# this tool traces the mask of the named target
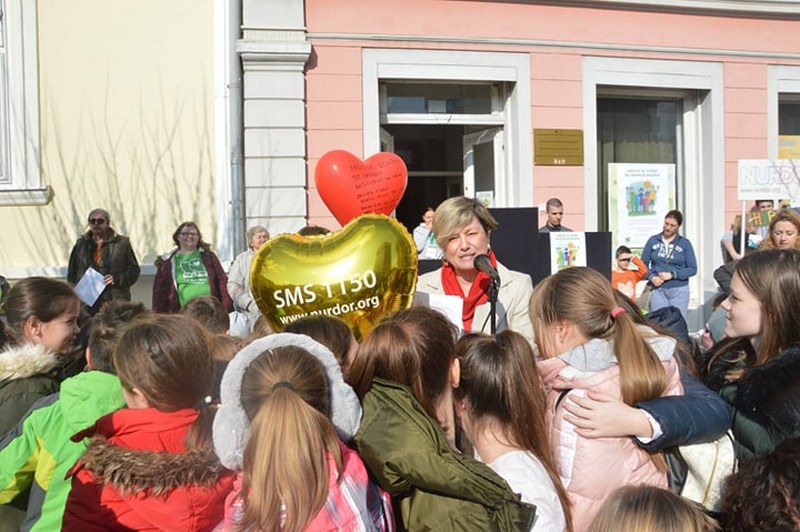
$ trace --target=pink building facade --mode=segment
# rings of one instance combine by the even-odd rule
[[[800,2],[776,1],[594,1],[570,2],[435,0],[243,0],[243,35],[238,45],[244,71],[244,121],[245,215],[248,223],[265,222],[275,231],[293,230],[306,223],[337,227],[316,191],[313,177],[317,160],[329,150],[344,149],[364,158],[379,151],[394,151],[403,157],[409,168],[409,188],[396,216],[407,225],[416,224],[424,208],[457,193],[483,197],[499,207],[539,207],[552,195],[565,203],[564,224],[581,231],[609,230],[613,225],[609,163],[672,164],[675,170],[675,206],[685,213],[684,234],[694,242],[701,273],[693,280],[691,307],[697,309],[716,290],[711,273],[720,263],[719,240],[742,205],[736,200],[738,160],[777,158],[779,135],[800,135]],[[536,136],[553,130],[579,132],[583,161],[534,158]]]

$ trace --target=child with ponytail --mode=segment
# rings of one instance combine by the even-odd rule
[[[646,326],[638,325],[616,301],[615,295],[606,278],[596,271],[581,266],[563,270],[543,280],[536,288],[532,297],[530,312],[540,359],[538,366],[547,394],[548,413],[552,447],[559,462],[559,472],[572,504],[573,525],[576,531],[586,531],[603,501],[615,489],[626,484],[643,484],[667,487],[666,462],[661,454],[649,454],[628,437],[591,438],[591,429],[580,429],[572,422],[577,420],[563,407],[574,398],[583,397],[589,390],[622,399],[627,406],[662,396],[682,394],[674,339],[658,335]],[[570,390],[563,392],[557,389],[567,380]]]
[[[545,394],[536,368],[533,350],[526,339],[514,331],[506,330],[493,337],[481,334],[468,334],[461,338],[456,345],[456,355],[459,359],[461,372],[459,385],[454,391],[457,412],[463,429],[481,459],[506,481],[514,492],[520,493],[523,501],[537,506],[532,532],[562,532],[569,529],[569,501],[558,474],[551,448],[545,417],[546,403]]]
[[[214,453],[211,437],[211,428],[214,413],[203,401],[211,392],[214,376],[214,362],[210,353],[211,337],[196,321],[181,315],[158,315],[135,322],[124,333],[113,353],[113,359],[128,407],[99,418],[94,425],[72,437],[75,442],[88,436],[92,438],[86,452],[71,472],[72,488],[67,501],[62,527],[65,531],[136,530],[168,530],[201,531],[210,530],[223,518],[225,497],[233,489],[233,475],[224,469]]]
[[[353,391],[344,381],[337,361],[328,349],[305,335],[282,333],[257,340],[238,353],[228,366],[222,382],[222,403],[214,425],[214,439],[217,452],[226,467],[242,471],[237,479],[237,487],[228,498],[225,519],[218,529],[296,532],[303,530],[389,530],[393,528],[389,499],[370,481],[365,467],[357,453],[344,445],[339,437],[349,440],[357,428],[361,413],[360,405]]]

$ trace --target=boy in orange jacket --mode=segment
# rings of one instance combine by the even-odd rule
[[[645,278],[648,272],[648,268],[640,258],[632,254],[631,249],[624,245],[618,247],[615,254],[616,258],[616,267],[611,273],[611,283],[613,288],[621,292],[635,301],[636,297],[636,284]],[[631,262],[632,262],[635,269],[631,269]]]

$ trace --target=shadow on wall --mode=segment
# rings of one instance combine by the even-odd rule
[[[93,207],[104,207],[111,213],[112,225],[121,233],[129,236],[141,264],[153,264],[156,256],[172,248],[171,233],[184,220],[195,220],[209,240],[217,231],[214,170],[213,136],[207,95],[197,96],[189,92],[167,95],[161,83],[159,103],[141,105],[134,123],[111,123],[108,105],[110,94],[107,86],[105,105],[85,110],[83,123],[73,128],[61,122],[49,95],[42,107],[41,141],[42,181],[53,188],[54,200],[46,206],[13,208],[20,230],[14,237],[14,245],[0,245],[0,264],[19,263],[19,250],[23,249],[30,266],[66,266],[71,249],[81,232],[86,230],[86,216]]]

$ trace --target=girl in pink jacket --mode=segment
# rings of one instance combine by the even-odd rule
[[[674,357],[675,341],[671,338],[656,335],[651,329],[638,325],[617,303],[613,289],[602,275],[588,268],[576,267],[563,270],[541,282],[533,293],[530,312],[540,359],[538,366],[547,394],[548,415],[553,449],[559,463],[559,472],[572,504],[573,525],[576,531],[586,530],[606,497],[618,487],[629,484],[667,487],[666,464],[661,454],[649,454],[628,437],[596,438],[590,439],[564,406],[591,391],[623,401],[627,405],[666,395],[682,395],[677,362]]]
[[[337,361],[328,349],[305,335],[281,333],[257,340],[239,352],[228,366],[222,380],[221,405],[214,422],[214,447],[223,464],[239,472],[233,491],[226,502],[225,519],[216,529],[224,531],[252,530],[282,532],[342,530],[393,531],[391,503],[383,491],[370,481],[365,466],[357,453],[344,445],[340,438],[349,439],[358,426],[361,410],[356,394],[343,380]]]

